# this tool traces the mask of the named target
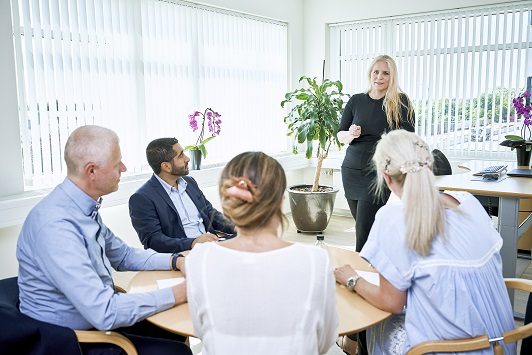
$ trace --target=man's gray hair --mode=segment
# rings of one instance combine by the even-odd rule
[[[67,141],[65,146],[64,157],[67,168],[67,174],[76,176],[80,174],[82,170],[88,163],[92,162],[98,165],[106,163],[110,156],[113,145],[119,143],[119,138],[115,132],[107,128],[94,125],[87,125],[79,127],[72,132]]]

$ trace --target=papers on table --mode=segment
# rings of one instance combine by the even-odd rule
[[[173,278],[157,280],[157,284],[159,289],[168,288],[172,287],[181,283],[185,281],[185,278],[183,277],[179,277],[177,278]]]
[[[367,281],[372,284],[379,286],[380,284],[379,274],[375,272],[370,272],[358,270],[355,270],[357,273],[359,275]]]

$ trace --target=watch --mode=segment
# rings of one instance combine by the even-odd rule
[[[356,274],[355,276],[348,278],[346,286],[347,289],[351,291],[354,291],[354,288],[357,282],[361,277],[360,275]]]
[[[171,260],[172,269],[175,271],[179,271],[179,269],[177,267],[177,260],[179,257],[183,257],[185,256],[179,253],[173,253],[171,256],[172,259]]]

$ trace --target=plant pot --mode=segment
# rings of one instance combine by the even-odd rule
[[[331,191],[323,192],[316,192],[298,191],[297,188],[306,187],[312,188],[312,185],[293,185],[288,188],[291,211],[293,220],[298,232],[321,232],[326,229],[333,211],[335,199],[337,193],[340,189],[332,187],[320,185],[320,188],[327,188]]]
[[[193,170],[200,170],[201,168],[202,154],[200,150],[189,150],[190,156],[190,169]]]
[[[530,166],[530,163],[532,150],[527,150],[527,147],[528,146],[525,145],[521,146],[515,147],[517,160],[517,165],[520,166]]]

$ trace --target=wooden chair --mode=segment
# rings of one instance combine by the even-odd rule
[[[19,293],[17,277],[0,280],[0,354],[16,353],[21,354],[45,353],[54,354],[82,354],[78,343],[111,343],[121,348],[129,355],[137,355],[137,351],[133,343],[126,337],[118,333],[110,331],[80,331],[39,321],[20,313],[18,306]]]
[[[532,323],[531,323],[503,333],[500,337],[489,339],[487,335],[480,336],[473,338],[450,340],[446,340],[426,341],[416,345],[409,349],[406,355],[418,355],[435,352],[464,352],[483,349],[492,347],[494,355],[503,355],[503,350],[500,342],[507,344],[520,340],[527,337],[532,336]],[[513,278],[505,278],[506,287],[510,289],[515,289],[532,292],[532,280]]]

